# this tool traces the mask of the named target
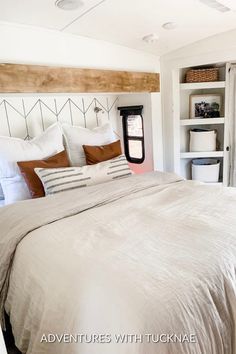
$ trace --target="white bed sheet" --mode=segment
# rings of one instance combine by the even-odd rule
[[[6,309],[10,316],[17,345],[26,354],[188,354],[235,354],[236,286],[235,274],[236,264],[236,190],[210,187],[189,181],[172,183],[168,182],[137,192],[102,206],[91,209],[81,214],[65,218],[33,231],[20,244],[15,255],[6,305]],[[110,344],[39,343],[44,333],[97,334],[121,334],[196,334],[197,343],[140,343],[116,344],[114,340]],[[137,177],[132,177],[119,183],[119,187],[124,183],[135,183]],[[65,194],[62,200],[66,205],[72,195]],[[148,176],[152,182],[156,175]],[[110,188],[111,184],[106,184],[106,190]]]

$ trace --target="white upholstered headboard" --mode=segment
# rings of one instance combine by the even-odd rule
[[[58,121],[89,128],[93,128],[106,122],[110,121],[115,132],[119,131],[117,116],[118,97],[111,95],[104,96],[104,95],[93,96],[89,95],[56,95],[52,96],[48,95],[40,95],[36,96],[28,95],[9,94],[0,97],[0,135],[30,139],[40,134],[50,125]]]
[[[110,121],[116,135],[120,137],[120,120],[118,121],[117,107],[118,103],[118,97],[113,95],[100,95],[96,96],[86,95],[54,95],[52,96],[47,94],[43,95],[34,95],[8,94],[0,96],[0,135],[20,138],[25,139],[31,139],[41,134],[47,128],[56,122],[61,122],[79,126],[86,127],[91,129]],[[0,185],[0,207],[4,197]]]

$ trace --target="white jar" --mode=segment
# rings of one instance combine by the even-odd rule
[[[190,152],[201,152],[216,151],[216,145],[217,131],[215,130],[195,129],[194,130],[190,130]]]
[[[200,158],[198,159],[192,160],[192,179],[195,180],[208,183],[217,183],[219,180],[220,165],[220,161],[216,159],[208,159]]]

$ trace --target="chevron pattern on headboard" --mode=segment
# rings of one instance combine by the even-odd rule
[[[77,95],[73,96],[30,96],[26,96],[22,97],[17,95],[12,94],[5,97],[0,97],[0,135],[16,137],[26,139],[30,139],[42,133],[47,127],[56,122],[62,122],[89,128],[93,128],[104,123],[109,120],[115,131],[118,131],[117,124],[117,111],[118,97],[114,95],[93,97],[94,96],[83,96]]]

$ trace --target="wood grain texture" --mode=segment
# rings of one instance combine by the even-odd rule
[[[106,93],[111,93],[124,92],[128,93],[147,92],[160,92],[159,74],[155,73],[132,72],[126,71],[118,71],[74,68],[66,67],[55,67],[32,65],[10,64],[0,64],[0,92],[5,93]]]

